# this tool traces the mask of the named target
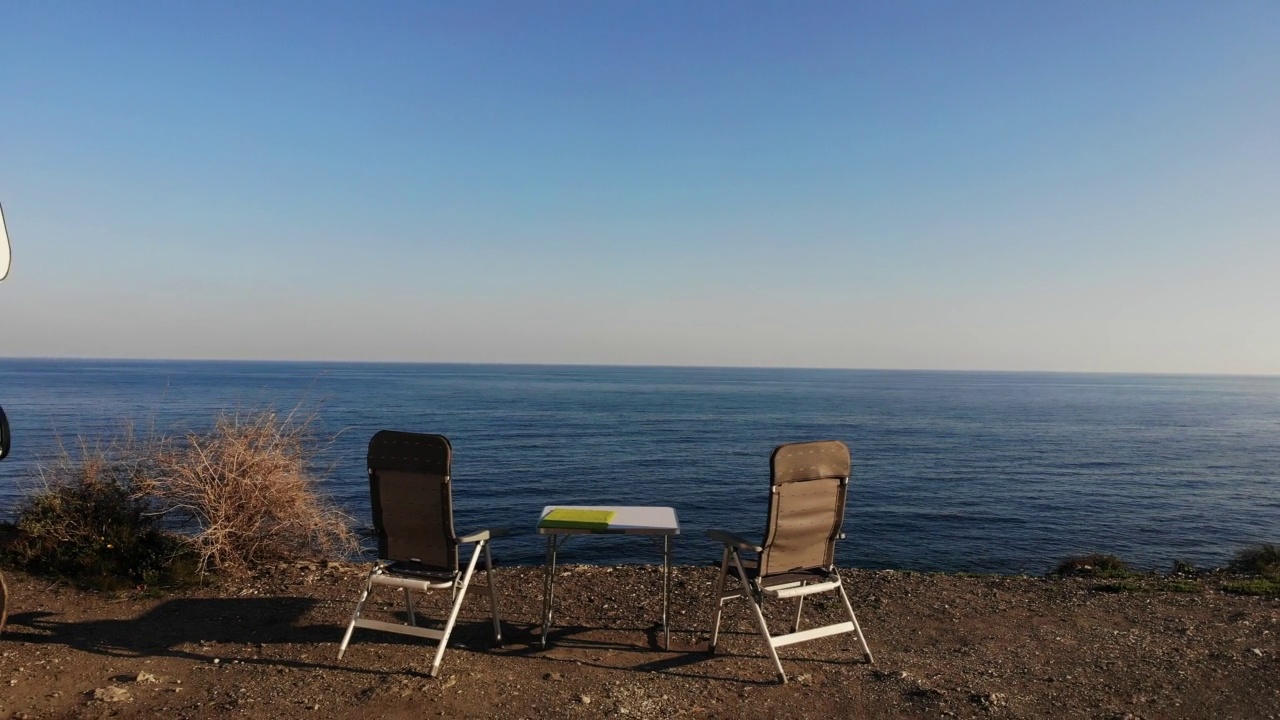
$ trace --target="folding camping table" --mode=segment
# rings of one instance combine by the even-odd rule
[[[574,535],[638,535],[662,538],[663,552],[662,594],[663,598],[662,623],[666,648],[670,650],[670,631],[668,623],[669,596],[670,592],[671,538],[681,532],[674,508],[646,506],[545,506],[539,519],[538,532],[547,536],[547,555],[545,567],[541,644],[545,649],[552,620],[557,550]],[[543,527],[543,519],[554,510],[576,510],[614,512],[608,523],[598,527]]]

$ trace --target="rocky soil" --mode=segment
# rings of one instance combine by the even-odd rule
[[[877,660],[875,665],[862,664],[854,636],[842,635],[781,649],[792,683],[778,685],[744,603],[732,606],[717,655],[705,654],[714,570],[686,566],[675,570],[672,650],[659,646],[660,576],[655,567],[561,567],[556,624],[548,650],[540,650],[536,628],[541,596],[540,568],[512,567],[497,572],[506,643],[492,648],[484,594],[469,597],[439,678],[428,677],[433,648],[416,638],[359,630],[343,661],[336,660],[337,647],[365,570],[350,564],[286,565],[241,582],[165,596],[96,594],[10,572],[10,622],[0,641],[0,718],[121,717],[211,718],[480,717],[655,718],[678,717],[883,717],[1280,718],[1280,599],[1230,595],[1213,588],[1153,580],[1119,585],[1096,580],[928,575],[894,572],[847,571],[850,595]],[[837,599],[806,602],[806,623],[834,622],[841,608]],[[400,596],[385,588],[370,604],[384,620],[401,614]],[[790,601],[779,601],[767,613],[776,628],[785,628],[795,607]],[[417,603],[420,614],[441,613],[444,593]]]

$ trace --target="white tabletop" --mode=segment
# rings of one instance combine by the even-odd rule
[[[678,535],[680,531],[678,520],[674,508],[668,507],[640,506],[574,506],[552,505],[543,508],[539,521],[554,509],[594,510],[615,512],[614,516],[606,528],[600,530],[577,528],[537,528],[540,534],[593,534]]]

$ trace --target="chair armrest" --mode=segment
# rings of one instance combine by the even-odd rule
[[[706,531],[708,536],[723,543],[724,545],[735,547],[740,550],[756,552],[762,552],[763,548],[734,533],[723,530],[712,529]]]
[[[473,543],[492,539],[505,536],[509,534],[508,528],[490,528],[477,531],[457,538],[457,542],[461,544]]]

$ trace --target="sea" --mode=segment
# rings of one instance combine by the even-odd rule
[[[1222,566],[1246,546],[1280,542],[1280,377],[669,367],[0,359],[0,402],[11,423],[14,450],[0,466],[0,518],[11,520],[42,472],[61,452],[112,441],[125,433],[170,435],[209,429],[220,414],[245,416],[267,409],[310,419],[317,487],[366,530],[371,521],[364,459],[369,438],[380,428],[443,434],[453,442],[455,523],[460,532],[500,525],[516,533],[494,544],[501,563],[539,564],[546,548],[534,525],[545,504],[674,506],[682,528],[673,550],[679,564],[719,562],[719,548],[704,533],[714,527],[762,537],[767,506],[770,452],[781,442],[838,439],[850,446],[854,468],[837,562],[842,566],[920,571],[1043,574],[1071,555],[1114,553],[1140,569],[1168,570],[1176,560],[1202,567]],[[660,548],[650,537],[578,537],[563,550],[561,562],[612,564],[660,562]]]

